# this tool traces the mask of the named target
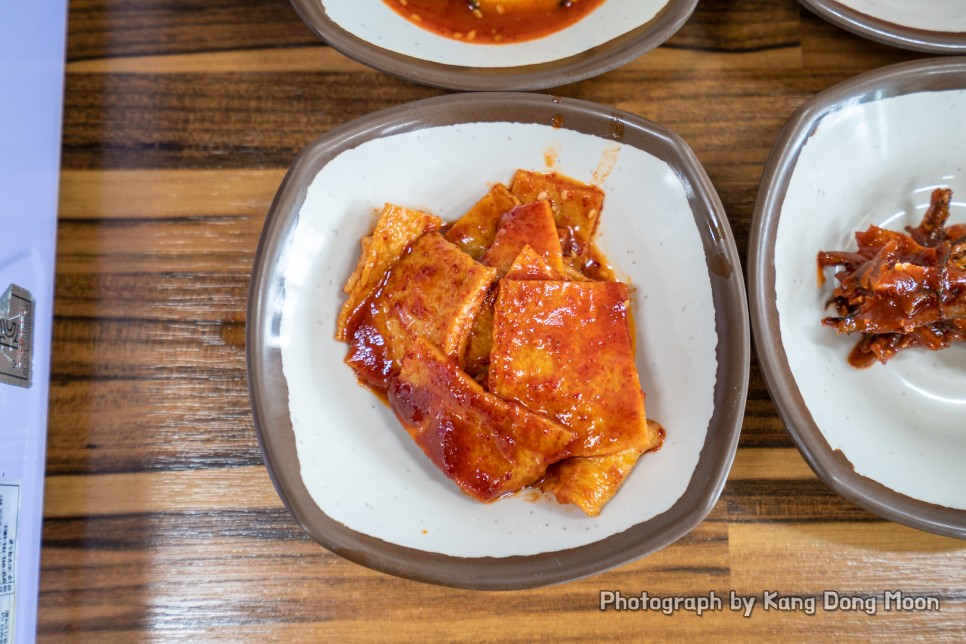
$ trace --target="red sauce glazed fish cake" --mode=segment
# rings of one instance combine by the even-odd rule
[[[507,187],[497,183],[470,209],[448,226],[437,216],[391,204],[385,207],[371,235],[363,239],[359,263],[347,282],[336,337],[348,344],[346,361],[362,384],[386,399],[404,429],[435,466],[469,497],[488,503],[531,486],[592,516],[598,515],[645,453],[660,448],[665,430],[645,416],[645,398],[636,368],[628,286],[616,280],[592,241],[603,207],[603,190],[556,173],[541,174],[520,169]]]

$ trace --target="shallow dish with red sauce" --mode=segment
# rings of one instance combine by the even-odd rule
[[[792,436],[811,467],[834,490],[863,507],[895,521],[940,534],[966,539],[966,342],[961,341],[966,322],[962,315],[962,241],[966,212],[966,133],[962,126],[966,105],[966,57],[904,63],[861,75],[817,95],[796,111],[779,136],[762,179],[750,239],[749,290],[757,353],[770,392]],[[936,210],[943,210],[943,227],[936,227]],[[930,272],[933,287],[916,278]]]
[[[479,91],[532,90],[554,87],[596,76],[626,63],[665,42],[689,19],[698,0],[517,0],[291,0],[304,22],[323,40],[347,56],[382,71],[420,83],[453,89]]]
[[[735,453],[747,391],[750,342],[741,270],[730,229],[714,189],[687,144],[668,130],[632,115],[582,101],[516,93],[476,93],[439,97],[372,114],[328,133],[301,152],[280,187],[264,227],[254,267],[248,317],[249,380],[256,427],[267,466],[282,499],[310,536],[332,551],[376,570],[439,584],[484,589],[535,587],[585,576],[631,561],[672,543],[701,522],[719,497]],[[356,273],[361,239],[370,234],[387,201],[453,222],[498,183],[509,182],[519,168],[538,173],[554,173],[599,187],[605,197],[593,241],[630,293],[628,313],[635,329],[630,357],[647,400],[647,416],[662,424],[667,434],[659,450],[645,455],[596,517],[532,488],[513,494],[463,494],[413,441],[390,407],[361,385],[347,361],[347,345],[335,339],[348,278]],[[442,249],[448,242],[435,233],[425,243]],[[403,368],[414,374],[416,356],[407,353]],[[599,364],[602,374],[614,365]]]

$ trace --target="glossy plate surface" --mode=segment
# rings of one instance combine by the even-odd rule
[[[847,30],[875,41],[905,49],[938,54],[966,54],[966,4],[959,0],[818,0],[799,0],[802,4],[829,21]]]
[[[798,446],[818,475],[843,496],[888,518],[937,533],[966,538],[966,378],[966,346],[958,345],[941,352],[905,350],[887,364],[857,371],[846,362],[856,339],[820,325],[834,282],[830,268],[823,288],[816,281],[816,253],[821,250],[854,250],[854,232],[873,224],[895,230],[919,223],[934,187],[949,186],[954,192],[950,223],[966,222],[966,132],[961,126],[966,108],[966,59],[955,58],[899,65],[872,72],[833,88],[809,100],[786,124],[768,162],[759,193],[750,245],[749,282],[756,347],[771,393]]]
[[[373,114],[325,135],[300,153],[280,188],[264,228],[255,265],[249,306],[248,351],[252,402],[264,457],[281,496],[307,533],[331,550],[378,570],[437,583],[478,588],[513,588],[542,585],[593,574],[668,545],[702,521],[718,498],[734,456],[747,390],[749,339],[742,276],[728,224],[712,186],[687,145],[667,130],[627,114],[583,102],[531,94],[481,94],[443,96]],[[637,362],[650,416],[667,427],[667,440],[660,451],[646,456],[597,519],[529,493],[482,505],[461,494],[416,448],[387,407],[359,385],[343,360],[347,347],[333,339],[336,316],[345,296],[340,291],[358,256],[360,238],[369,232],[384,202],[391,201],[456,219],[497,181],[508,182],[516,169],[553,170],[600,185],[607,192],[597,244],[635,290],[632,302],[637,330]]]
[[[522,43],[499,45],[479,45],[442,37],[416,26],[396,13],[381,0],[291,0],[304,22],[327,43],[353,59],[385,72],[424,84],[460,90],[523,90],[544,89],[578,81],[613,69],[660,45],[669,38],[687,21],[697,4],[697,0],[609,0],[574,25],[549,36]]]

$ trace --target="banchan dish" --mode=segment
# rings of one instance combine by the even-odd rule
[[[966,4],[958,0],[919,0],[912,2],[905,0],[799,0],[802,4],[818,15],[846,30],[874,41],[905,49],[937,54],[966,54]]]
[[[811,98],[789,119],[776,142],[763,175],[752,226],[749,259],[750,304],[758,358],[772,396],[795,442],[814,471],[833,489],[859,505],[889,519],[935,533],[966,538],[966,383],[966,346],[954,346],[938,353],[910,348],[886,363],[858,371],[846,359],[857,337],[838,334],[821,323],[834,282],[829,269],[827,284],[820,289],[816,277],[816,256],[819,250],[854,250],[853,234],[873,224],[896,231],[919,223],[935,187],[953,188],[950,223],[966,221],[966,134],[961,126],[966,107],[966,59],[959,57],[900,64],[864,74]]]
[[[716,193],[689,147],[672,132],[635,116],[587,102],[527,94],[483,93],[432,98],[369,115],[326,134],[300,152],[282,183],[265,222],[252,276],[247,327],[249,378],[256,428],[269,472],[282,499],[306,532],[331,551],[379,571],[441,584],[486,589],[533,587],[586,576],[630,561],[674,542],[700,522],[717,501],[734,456],[747,392],[750,343],[742,276],[731,232]],[[602,186],[606,195],[597,243],[635,290],[636,359],[650,415],[668,430],[664,446],[640,464],[598,518],[590,519],[576,508],[518,496],[483,505],[464,496],[417,449],[388,409],[358,384],[343,360],[346,346],[333,338],[344,284],[358,257],[359,243],[386,200],[454,219],[484,193],[489,182],[508,181],[516,168],[552,170]]]
[[[423,84],[459,90],[482,91],[536,90],[559,86],[601,74],[626,63],[663,43],[682,27],[697,6],[697,0],[607,0],[589,15],[566,29],[539,39],[514,44],[482,45],[459,41],[437,35],[414,25],[387,6],[383,0],[290,0],[308,27],[327,43],[347,56],[379,70]]]

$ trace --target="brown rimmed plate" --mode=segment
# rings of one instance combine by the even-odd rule
[[[927,0],[923,2],[895,2],[891,5],[887,3],[868,7],[851,1],[848,5],[832,0],[798,0],[805,6],[821,17],[846,30],[874,41],[900,48],[936,54],[966,54],[966,27],[961,27],[966,21],[962,3],[957,0]],[[959,12],[954,21],[950,17],[950,12]],[[859,0],[865,4],[869,0]]]
[[[376,570],[433,583],[480,589],[505,589],[541,586],[590,575],[635,559],[674,542],[704,519],[721,493],[735,453],[747,393],[750,343],[742,274],[728,222],[712,185],[689,147],[670,131],[630,114],[585,102],[526,93],[453,94],[397,107],[361,118],[322,136],[299,153],[281,185],[266,220],[255,259],[248,310],[247,345],[250,390],[257,433],[268,470],[284,503],[309,535],[331,551]],[[636,292],[632,299],[637,332],[637,364],[650,416],[665,425],[668,437],[660,451],[646,455],[599,518],[587,518],[577,509],[526,493],[485,505],[463,496],[417,449],[385,405],[360,386],[343,360],[346,346],[333,340],[342,287],[383,202],[392,201],[455,219],[497,181],[507,181],[519,167],[560,172],[601,185],[607,193],[597,243]]]
[[[485,46],[447,39],[415,26],[389,9],[382,0],[290,0],[306,25],[324,41],[350,58],[390,74],[424,84],[458,90],[481,91],[533,90],[554,87],[596,76],[626,63],[665,42],[687,21],[697,4],[697,0],[608,0],[587,17],[565,30],[534,41],[516,44]]]
[[[864,74],[821,93],[804,103],[781,130],[762,178],[751,231],[749,255],[749,296],[757,353],[769,391],[797,446],[816,474],[840,495],[887,519],[943,535],[966,538],[966,382],[966,347],[954,346],[940,352],[905,350],[886,364],[855,370],[846,360],[857,338],[838,334],[821,323],[834,282],[830,268],[824,287],[816,279],[816,254],[821,250],[854,250],[854,233],[872,224],[899,231],[919,223],[935,187],[951,187],[954,192],[950,223],[966,221],[966,134],[961,126],[966,108],[966,57],[927,60],[892,66]]]

